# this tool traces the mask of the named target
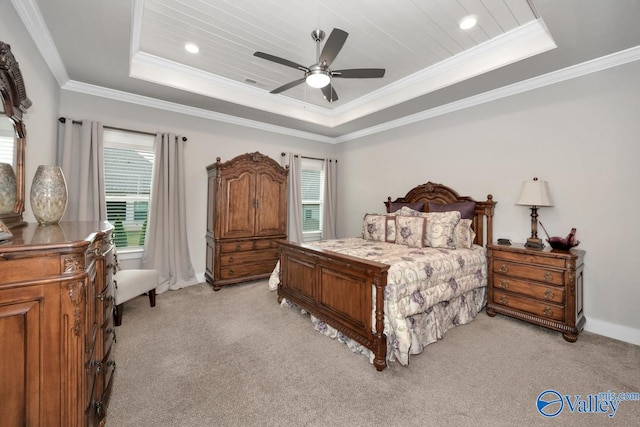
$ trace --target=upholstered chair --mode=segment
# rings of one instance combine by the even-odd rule
[[[151,307],[155,307],[156,297],[156,287],[158,286],[159,276],[157,270],[147,269],[125,269],[118,270],[114,277],[115,285],[115,302],[114,321],[116,326],[120,326],[122,322],[123,310],[123,304],[127,301],[135,297],[146,293],[148,294]]]

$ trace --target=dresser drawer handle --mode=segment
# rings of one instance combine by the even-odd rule
[[[506,304],[504,305],[508,304],[508,298],[505,296],[501,296],[499,300],[499,302],[502,304]]]
[[[114,298],[113,295],[109,295],[105,297],[105,295],[103,294],[99,294],[97,297],[99,300],[104,301],[110,302]]]
[[[228,261],[229,263],[233,263],[234,261],[234,259],[232,255],[231,257],[229,257]]]
[[[551,281],[553,278],[552,274],[549,272],[545,272],[544,276],[544,280],[549,281]]]
[[[504,289],[508,289],[509,286],[507,281],[503,280],[501,280],[500,283],[500,287]]]
[[[550,289],[546,289],[546,291],[544,293],[544,297],[547,299],[553,299],[554,295],[554,294]]]
[[[235,274],[233,270],[231,268],[228,272],[230,276],[233,276]]]
[[[240,244],[237,244],[235,249],[237,250],[235,251],[240,251],[242,248]]]
[[[553,315],[553,311],[550,307],[546,306],[543,311],[543,314],[549,317],[551,317]]]
[[[508,267],[504,264],[502,264],[500,268],[500,271],[504,273],[508,272]]]

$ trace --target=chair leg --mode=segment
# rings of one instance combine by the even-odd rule
[[[114,307],[114,322],[115,326],[120,326],[122,322],[123,308],[123,304],[120,304]]]
[[[156,291],[155,289],[151,289],[148,294],[151,308],[152,307],[155,307],[156,303]]]

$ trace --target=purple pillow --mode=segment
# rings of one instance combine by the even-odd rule
[[[446,204],[442,204],[431,202],[429,202],[429,212],[437,212],[458,211],[461,215],[461,219],[473,219],[475,214],[475,201],[465,201],[461,202]]]
[[[390,202],[389,205],[389,213],[392,213],[400,209],[405,206],[413,210],[420,212],[422,212],[424,207],[424,203],[422,202],[416,202],[412,203],[406,202]]]

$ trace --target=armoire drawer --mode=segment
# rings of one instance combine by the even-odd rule
[[[516,310],[530,313],[534,315],[559,321],[564,321],[564,308],[560,305],[536,300],[510,293],[494,290],[493,295],[493,303],[512,308]]]
[[[267,261],[273,261],[273,265],[275,266],[275,261],[278,259],[279,253],[277,249],[269,249],[265,250],[257,250],[249,252],[238,252],[229,254],[221,255],[220,262],[221,267],[240,265],[248,263]]]
[[[526,296],[540,300],[555,302],[560,304],[564,304],[564,287],[548,285],[537,282],[527,281],[503,275],[495,274],[493,277],[493,285],[494,289],[508,291],[517,294]]]
[[[222,267],[220,271],[221,279],[225,280],[228,279],[234,279],[240,277],[262,275],[269,275],[274,269],[277,261],[273,260],[274,261],[269,261],[238,265],[226,267]]]
[[[228,253],[244,251],[250,251],[254,249],[254,241],[236,241],[234,242],[224,243],[220,243],[220,253]]]

